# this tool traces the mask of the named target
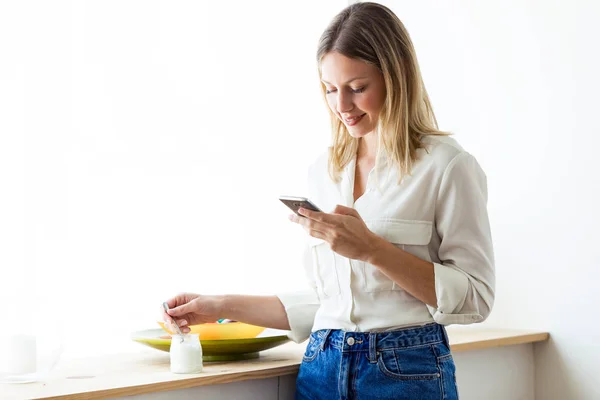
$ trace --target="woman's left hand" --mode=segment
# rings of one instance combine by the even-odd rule
[[[370,231],[356,210],[338,204],[332,213],[317,212],[301,208],[298,212],[303,217],[300,217],[294,214],[289,217],[290,220],[303,226],[310,236],[327,241],[333,251],[347,258],[366,261],[377,248],[381,238]]]

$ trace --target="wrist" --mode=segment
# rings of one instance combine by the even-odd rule
[[[381,258],[380,256],[383,251],[385,251],[385,246],[387,243],[387,241],[379,236],[372,234],[369,243],[369,249],[365,255],[363,261],[370,264],[376,265],[377,260]]]
[[[218,319],[226,318],[230,319],[231,309],[231,300],[229,295],[213,295],[214,301],[215,313]]]

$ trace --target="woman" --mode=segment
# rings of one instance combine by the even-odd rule
[[[444,325],[482,322],[489,314],[493,304],[495,283],[492,242],[486,207],[486,176],[474,158],[438,128],[420,73],[413,45],[401,21],[386,7],[373,3],[356,3],[339,12],[321,37],[317,57],[324,95],[331,111],[333,143],[327,154],[318,159],[309,171],[310,200],[330,213],[302,210],[289,218],[309,232],[306,267],[311,287],[309,292],[271,296],[203,296],[185,293],[167,301],[180,327],[225,318],[286,330],[297,343],[311,336],[297,378],[297,397],[303,399],[458,399],[454,365]]]

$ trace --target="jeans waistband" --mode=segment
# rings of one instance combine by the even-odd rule
[[[378,332],[357,332],[338,330],[320,330],[313,333],[319,341],[320,346],[323,350],[328,344],[345,352],[368,351],[372,352],[381,350],[414,347],[439,343],[444,343],[449,346],[447,335],[444,327],[436,323],[431,323],[421,326],[404,328],[392,331]]]

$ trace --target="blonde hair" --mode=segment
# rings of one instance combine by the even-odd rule
[[[386,95],[376,128],[378,141],[378,151],[382,151],[399,168],[400,178],[410,174],[417,157],[417,149],[424,147],[421,141],[422,135],[445,135],[449,134],[438,130],[436,119],[423,82],[415,51],[409,35],[399,18],[388,8],[376,3],[364,2],[350,5],[335,16],[320,38],[317,54],[319,69],[324,56],[331,52],[337,52],[347,57],[359,60],[375,66],[381,71],[385,84]],[[332,147],[330,147],[328,167],[331,178],[335,181],[339,181],[341,172],[354,156],[358,148],[358,139],[352,137],[345,126],[333,112],[329,109],[332,127]],[[326,96],[326,88],[322,84],[323,96]]]

